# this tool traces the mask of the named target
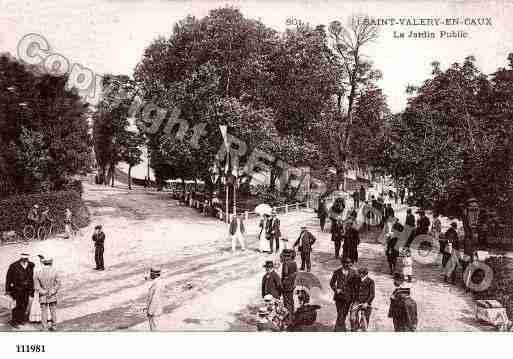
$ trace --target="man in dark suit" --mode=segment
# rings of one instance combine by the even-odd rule
[[[337,311],[337,318],[335,326],[335,331],[346,331],[346,326],[345,321],[351,305],[356,300],[359,288],[360,278],[356,272],[351,267],[352,263],[349,258],[342,258],[342,267],[334,271],[330,282],[330,286],[334,293],[333,298],[335,302]]]
[[[282,263],[282,274],[281,278],[282,282],[282,289],[283,299],[284,305],[288,312],[292,314],[294,313],[294,302],[293,298],[295,286],[295,277],[298,270],[297,265],[295,261],[295,254],[294,250],[288,249],[284,249],[281,254],[280,259]]]
[[[359,232],[353,227],[353,223],[350,219],[346,223],[345,231],[343,235],[343,257],[351,259],[351,263],[358,263],[358,246],[360,242],[359,236]]]
[[[412,213],[412,211],[409,207],[407,210],[407,213],[405,221],[405,225],[412,227],[413,229],[407,241],[406,246],[409,247],[413,240],[416,234],[415,227],[415,217]]]
[[[276,299],[280,299],[283,290],[281,280],[278,274],[274,270],[274,265],[273,261],[266,261],[264,267],[267,273],[263,276],[262,283],[262,297],[264,297],[268,294],[270,294]]]
[[[361,304],[365,311],[365,315],[367,323],[369,323],[370,317],[372,310],[371,306],[373,301],[375,297],[375,283],[373,279],[369,278],[367,268],[363,267],[357,271],[360,277],[360,281],[356,303]]]
[[[5,290],[6,294],[12,297],[16,302],[16,306],[12,311],[11,325],[15,327],[28,321],[28,306],[30,298],[34,296],[34,282],[33,278],[34,272],[34,264],[28,260],[28,254],[22,253],[19,260],[11,264],[8,269],[6,277],[6,285]]]
[[[298,238],[294,244],[294,249],[297,245],[299,247],[299,251],[301,254],[301,266],[300,270],[305,270],[305,266],[308,272],[312,271],[311,270],[311,260],[310,255],[311,257],[312,245],[316,242],[316,238],[308,231],[306,226],[301,226],[301,232]]]
[[[425,211],[421,210],[418,211],[420,217],[417,223],[417,227],[416,235],[424,235],[428,234],[430,226],[430,222],[429,218],[425,215]]]
[[[271,253],[274,251],[273,246],[274,248],[273,243],[275,243],[276,253],[280,252],[279,251],[279,243],[281,235],[280,228],[280,221],[277,217],[277,213],[274,209],[272,210],[271,219],[267,222],[266,235],[270,242],[270,247]]]
[[[104,249],[105,235],[103,231],[102,230],[102,226],[98,224],[95,228],[95,231],[92,237],[93,243],[94,241],[95,251],[95,256],[96,270],[104,270],[104,257],[103,259]]]

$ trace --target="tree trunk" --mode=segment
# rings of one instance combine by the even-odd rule
[[[132,167],[133,166],[129,165],[128,172],[128,189],[131,190],[132,190],[131,181],[132,183],[131,176],[131,171]]]

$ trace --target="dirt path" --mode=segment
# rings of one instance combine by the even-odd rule
[[[56,266],[62,274],[63,286],[59,309],[59,330],[147,330],[143,309],[148,283],[143,279],[150,266],[161,266],[166,287],[167,305],[161,321],[163,330],[232,330],[255,331],[254,315],[260,303],[259,288],[265,260],[278,258],[256,252],[256,220],[249,221],[248,251],[232,254],[225,224],[213,219],[202,217],[195,210],[180,206],[165,193],[123,190],[86,186],[85,198],[93,216],[93,221],[85,238],[74,240],[55,240],[0,248],[0,270],[2,281],[8,264],[16,258],[21,249],[30,251],[33,256],[40,253],[54,257]],[[412,286],[413,294],[419,305],[419,330],[480,330],[474,323],[471,303],[461,290],[440,283],[439,272],[432,266],[415,267],[418,278]],[[290,239],[296,238],[301,224],[308,224],[319,239],[313,254],[313,272],[319,276],[324,286],[323,291],[313,291],[313,301],[321,305],[318,329],[330,331],[335,317],[335,310],[328,284],[332,272],[339,264],[333,259],[331,242],[327,233],[319,233],[313,212],[302,211],[281,216],[283,233]],[[390,321],[386,316],[389,296],[392,290],[392,281],[386,270],[382,246],[373,242],[371,238],[365,238],[360,247],[361,264],[368,266],[372,277],[376,280],[376,297],[371,330],[392,330]],[[92,226],[103,223],[107,235],[106,248],[106,272],[93,271],[90,235]],[[9,313],[0,311],[0,330],[8,330],[7,322]],[[21,330],[35,330],[38,326],[28,325]]]

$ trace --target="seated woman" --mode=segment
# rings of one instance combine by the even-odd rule
[[[318,305],[313,305],[309,304],[310,300],[310,296],[306,289],[301,288],[301,289],[296,290],[297,297],[298,295],[299,306],[294,313],[292,317],[291,323],[287,329],[289,331],[307,331],[311,330],[310,326],[316,323],[317,316],[317,312],[321,307]]]

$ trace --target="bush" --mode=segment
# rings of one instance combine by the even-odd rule
[[[490,287],[484,291],[475,293],[475,299],[496,299],[505,307],[509,318],[513,318],[513,259],[506,257],[490,257],[484,261],[493,271],[493,279]]]
[[[87,226],[90,223],[89,212],[82,200],[79,192],[75,191],[59,191],[57,192],[46,192],[35,194],[19,195],[8,197],[0,201],[0,232],[14,230],[21,231],[27,222],[27,215],[30,208],[35,204],[42,206],[48,206],[50,209],[50,214],[55,221],[59,224],[57,228],[63,228],[64,210],[69,207],[73,214],[73,223],[79,227]]]
[[[258,200],[258,203],[265,203],[271,206],[281,206],[287,203],[286,197],[281,194],[278,189],[271,190],[266,186],[262,185],[258,185],[255,189],[255,195]]]

